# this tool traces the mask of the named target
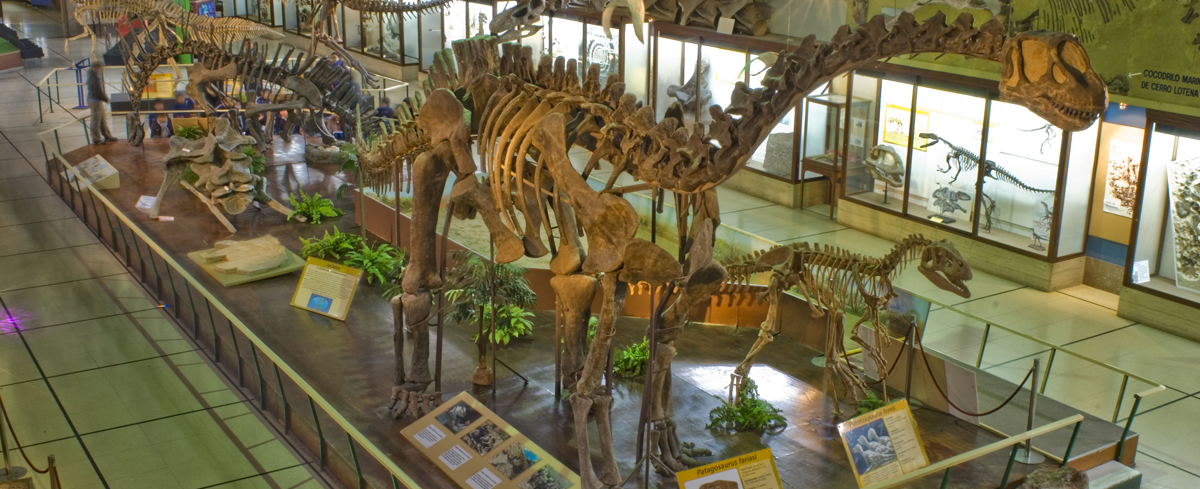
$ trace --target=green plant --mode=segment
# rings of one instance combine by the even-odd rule
[[[532,334],[533,324],[529,318],[533,317],[533,313],[529,312],[518,306],[510,304],[497,305],[497,313],[495,317],[495,328],[493,341],[497,344],[503,346],[508,344],[511,339]],[[492,319],[491,304],[483,306],[482,322],[490,326]],[[477,342],[481,341],[478,333],[472,338]]]
[[[403,268],[405,257],[405,251],[401,248],[396,248],[383,242],[373,249],[364,242],[360,249],[346,253],[345,265],[362,270],[367,279],[368,284],[377,282],[382,285],[388,284],[394,277],[398,277]]]
[[[595,316],[590,316],[588,323],[588,330],[587,337],[589,342],[593,340],[596,334],[598,326],[598,318]]]
[[[301,188],[299,191],[300,200],[296,198],[295,194],[289,194],[289,200],[294,209],[288,216],[288,220],[298,214],[307,217],[310,222],[314,224],[319,224],[324,217],[338,217],[345,213],[333,205],[332,201],[321,197],[319,193],[315,193],[311,196],[306,195]]]
[[[734,405],[719,396],[714,396],[721,400],[722,405],[710,411],[710,422],[706,427],[710,429],[720,429],[738,431],[748,431],[777,433],[782,431],[787,425],[787,420],[778,409],[768,402],[761,400],[758,396],[756,384],[751,379],[746,378]]]
[[[190,126],[185,126],[179,127],[175,134],[177,136],[185,138],[194,141],[201,139],[207,136],[207,131],[199,125],[192,125]]]
[[[332,235],[327,230],[322,238],[300,238],[302,245],[301,255],[306,258],[312,255],[322,259],[329,258],[339,260],[347,253],[360,248],[363,244],[363,237],[350,233],[341,233],[335,225]]]
[[[398,211],[405,213],[410,213],[413,208],[413,201],[411,197],[400,197],[396,202],[396,207]]]
[[[492,284],[495,283],[495,304],[500,305],[514,305],[524,308],[531,308],[536,302],[537,298],[525,277],[527,270],[523,267],[511,264],[496,264],[494,280],[490,275],[491,265],[479,255],[466,250],[457,250],[450,253],[451,258],[455,265],[447,273],[447,297],[452,303],[447,315],[451,321],[462,322],[475,322],[482,313],[483,308],[492,302]]]
[[[868,389],[863,399],[859,400],[857,406],[857,412],[859,416],[863,415],[887,405],[882,399],[878,398],[874,392]]]
[[[334,162],[338,164],[340,172],[352,173],[356,173],[358,168],[358,163],[357,146],[352,143],[344,143],[339,146],[339,152],[334,158]],[[351,187],[351,183],[344,183],[337,188],[336,197],[343,198],[346,190]]]
[[[266,157],[262,155],[257,154],[252,146],[243,147],[242,153],[250,157],[251,159],[251,163],[249,169],[252,174],[259,175],[265,174],[266,166]]]
[[[614,372],[617,376],[627,378],[633,378],[645,375],[647,368],[649,353],[648,339],[644,337],[640,343],[634,343],[626,347],[617,350],[614,360]]]
[[[199,179],[199,175],[194,172],[189,165],[185,165],[180,177],[182,181],[194,186]]]

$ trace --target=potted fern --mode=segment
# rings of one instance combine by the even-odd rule
[[[495,264],[495,277],[491,275],[492,265],[477,254],[466,250],[457,250],[450,253],[455,266],[447,272],[447,297],[451,303],[447,318],[452,321],[478,324],[478,333],[473,337],[478,350],[479,363],[471,380],[478,385],[490,385],[493,379],[493,373],[487,363],[487,345],[493,337],[499,345],[507,345],[512,339],[532,333],[531,313],[524,310],[535,305],[537,298],[525,277],[526,268],[511,264]],[[494,283],[496,311],[494,324],[495,330],[484,331],[485,323],[490,328],[493,323],[491,307]]]

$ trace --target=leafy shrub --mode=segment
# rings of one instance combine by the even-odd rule
[[[249,169],[252,174],[261,175],[266,172],[266,157],[256,153],[253,147],[249,146],[243,148],[242,153],[250,157],[251,159],[251,163]]]
[[[857,415],[861,416],[882,407],[887,404],[881,399],[879,399],[873,391],[867,390],[866,394],[863,399],[859,400],[857,406]]]
[[[295,194],[289,194],[289,201],[295,210],[287,216],[289,220],[294,216],[298,214],[307,217],[309,221],[314,224],[319,224],[324,217],[337,217],[345,214],[342,210],[334,206],[331,200],[322,198],[318,192],[311,196],[306,195],[301,188],[299,191],[300,200],[296,198]]]
[[[495,319],[495,331],[494,338],[488,338],[501,346],[507,345],[514,338],[532,334],[533,324],[529,318],[533,317],[533,313],[529,312],[518,306],[510,304],[502,304],[497,306],[497,313]],[[489,330],[492,318],[491,305],[484,305],[482,320]],[[472,338],[477,342],[479,341],[479,333]]]
[[[710,422],[706,427],[712,429],[779,433],[788,425],[785,417],[781,415],[781,411],[768,402],[759,399],[756,384],[748,377],[738,395],[736,405],[732,405],[719,396],[714,396],[722,401],[722,405],[710,411]]]
[[[359,249],[346,253],[346,265],[363,271],[369,284],[377,282],[382,285],[388,284],[394,277],[398,277],[403,268],[405,257],[405,251],[382,242],[374,249],[364,243]]]
[[[334,161],[339,165],[339,170],[348,173],[356,173],[358,168],[358,163],[357,146],[352,143],[344,143],[339,146],[340,152],[334,157]],[[340,198],[344,197],[346,190],[352,186],[350,183],[344,183],[337,188],[336,196]]]
[[[207,136],[207,131],[199,125],[187,126],[179,127],[175,134],[177,136],[185,138],[194,141],[201,139]]]
[[[634,343],[624,348],[618,349],[614,361],[614,372],[617,376],[627,378],[632,378],[644,376],[647,370],[648,359],[649,355],[648,338],[644,338],[640,343]]]
[[[341,260],[345,254],[358,249],[363,246],[363,237],[352,233],[341,233],[335,225],[333,235],[326,231],[322,238],[300,238],[302,245],[301,255],[306,258],[312,256],[323,259],[330,259]]]
[[[468,321],[475,322],[483,309],[492,302],[492,283],[495,283],[495,304],[500,305],[514,305],[524,308],[532,308],[538,299],[525,278],[527,270],[523,267],[511,264],[496,264],[494,281],[490,276],[491,264],[475,253],[465,250],[457,250],[450,253],[451,260],[456,264],[447,273],[447,288],[446,297],[452,302],[447,317],[452,321],[461,322]]]
[[[400,197],[398,201],[396,201],[396,208],[401,212],[406,213],[410,213],[413,208],[413,201],[411,197]]]

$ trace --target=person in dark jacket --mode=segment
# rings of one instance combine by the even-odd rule
[[[172,110],[180,111],[185,110],[190,110],[194,109],[194,101],[186,96],[184,93],[181,92],[176,94],[175,101],[173,105]],[[192,117],[196,117],[196,114],[180,112],[174,114],[173,117],[177,118]]]
[[[108,122],[108,107],[109,99],[106,93],[103,75],[104,64],[98,59],[92,63],[88,73],[87,88],[87,98],[91,115],[90,128],[92,144],[101,144],[118,141],[111,133]]]
[[[376,113],[377,116],[387,118],[396,118],[396,114],[394,109],[390,105],[390,100],[385,97],[381,97]]]
[[[147,116],[151,131],[151,138],[170,138],[173,134],[173,130],[167,113],[152,113]],[[154,110],[159,111],[165,110],[163,100],[156,100],[153,104]]]

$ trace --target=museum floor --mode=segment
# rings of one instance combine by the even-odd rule
[[[321,484],[295,455],[202,358],[104,248],[42,180],[42,150],[36,133],[71,120],[71,112],[60,106],[39,125],[32,83],[53,67],[66,66],[86,53],[87,42],[74,43],[70,57],[64,57],[55,20],[5,1],[5,22],[40,42],[48,53],[42,68],[0,75],[0,100],[8,117],[0,118],[0,298],[9,322],[0,321],[0,389],[23,439],[35,458],[54,452],[67,487],[314,487]],[[1146,400],[1134,428],[1141,434],[1137,467],[1144,475],[1143,488],[1200,488],[1200,418],[1199,344],[1115,317],[1116,296],[1083,287],[1045,294],[977,271],[970,301],[936,296],[961,309],[1166,384],[1169,391]],[[826,220],[820,207],[802,211],[783,208],[733,191],[720,190],[723,223],[777,242],[810,241],[833,244],[866,253],[877,253],[891,244]],[[1098,416],[1109,417],[1121,378],[1098,367],[1059,356],[1045,394]],[[924,337],[929,347],[973,364],[984,325],[935,312]],[[993,329],[982,366],[999,376],[1018,376],[1035,356],[1048,359],[1042,347]],[[64,149],[82,146],[81,128],[61,140]],[[1130,394],[1146,387],[1129,385]]]

